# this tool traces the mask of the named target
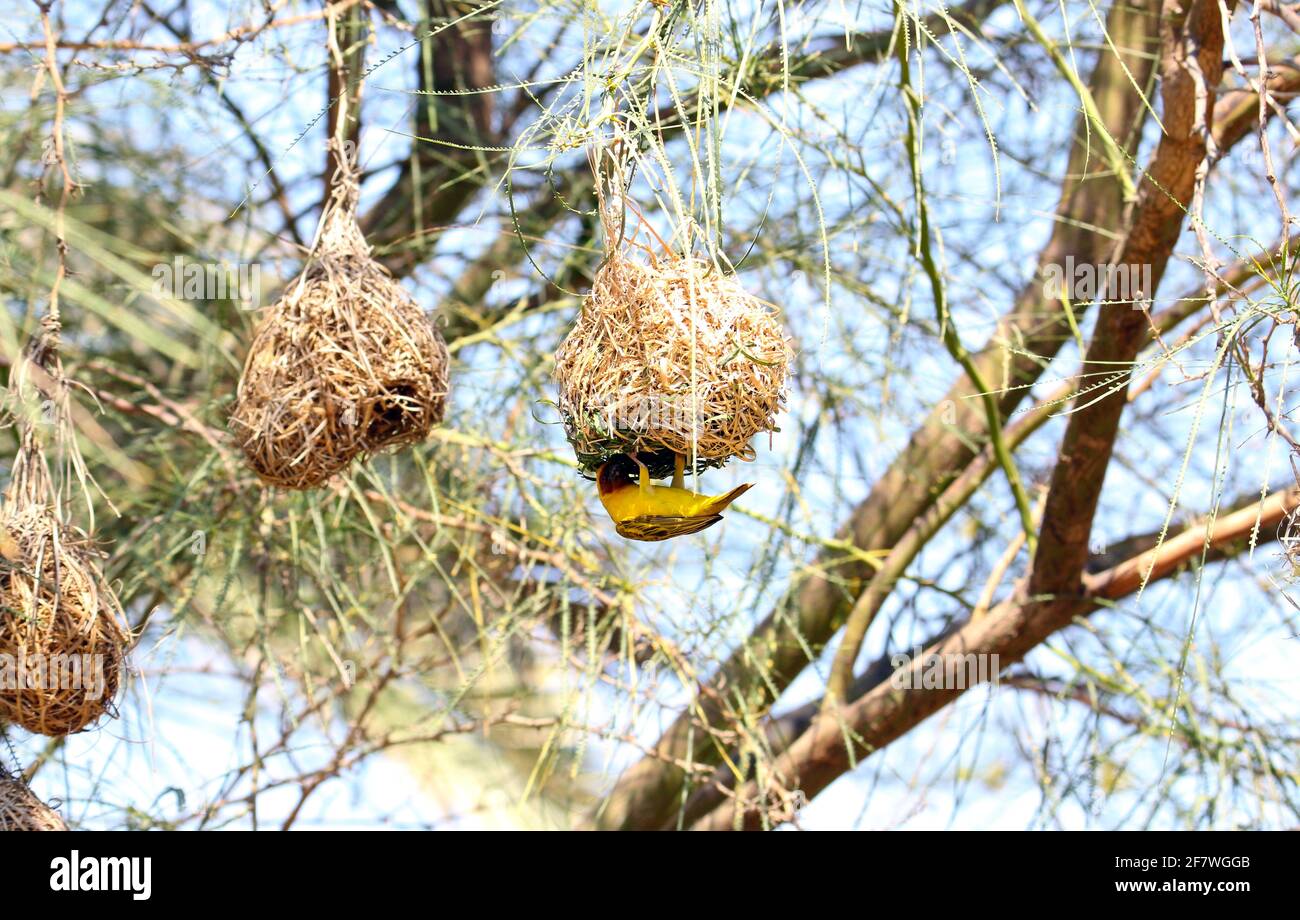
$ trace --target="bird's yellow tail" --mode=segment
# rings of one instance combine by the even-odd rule
[[[717,496],[702,509],[702,513],[711,515],[720,513],[744,493],[753,486],[752,482],[741,485],[722,495]]]

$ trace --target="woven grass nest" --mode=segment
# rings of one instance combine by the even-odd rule
[[[1300,506],[1285,515],[1278,527],[1278,534],[1283,562],[1283,577],[1290,583],[1295,584],[1300,583]]]
[[[56,812],[38,798],[22,780],[0,766],[0,831],[67,831],[67,826]]]
[[[241,380],[230,426],[251,468],[266,484],[293,489],[317,488],[358,458],[400,445],[422,442],[444,418],[449,386],[449,352],[437,327],[381,265],[375,262],[354,217],[355,196],[349,193],[334,201],[310,265],[267,314],[254,335]]]
[[[694,458],[697,471],[720,466],[733,457],[753,459],[752,438],[763,431],[775,431],[775,417],[784,404],[786,375],[793,350],[773,307],[748,293],[733,276],[704,260],[677,256],[636,258],[615,251],[598,271],[577,322],[555,354],[559,407],[569,440],[585,473],[591,474],[613,455],[636,451],[656,479],[672,474],[674,453]]]
[[[0,682],[0,721],[15,724],[33,733],[59,738],[89,728],[111,709],[120,684],[130,637],[116,598],[100,572],[95,548],[82,532],[63,524],[44,501],[45,489],[25,477],[34,462],[19,456],[11,484],[0,507],[0,676],[23,675],[24,680]]]

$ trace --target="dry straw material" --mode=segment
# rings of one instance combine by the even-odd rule
[[[375,260],[355,220],[356,180],[349,174],[336,187],[310,264],[269,311],[256,331],[243,371],[230,426],[250,466],[267,484],[294,489],[315,489],[357,458],[403,444],[422,442],[444,417],[449,386],[449,350],[435,324]]]
[[[69,829],[57,813],[38,798],[19,777],[11,775],[4,767],[0,765],[0,831],[65,831]]]
[[[15,460],[11,481],[0,505],[0,722],[12,723],[36,734],[59,737],[85,730],[110,711],[120,683],[130,638],[115,596],[101,574],[94,547],[84,533],[63,523],[52,505],[44,458],[29,431]]]
[[[703,260],[672,255],[662,258],[613,252],[598,271],[577,322],[556,352],[558,403],[570,442],[584,471],[592,472],[612,455],[636,451],[657,479],[672,472],[672,452],[695,458],[696,469],[721,466],[731,457],[753,458],[750,440],[763,431],[775,431],[775,417],[782,407],[791,345],[773,308],[747,292],[732,275]]]
[[[1284,563],[1282,576],[1291,584],[1300,583],[1300,506],[1287,514],[1280,523],[1278,527],[1279,542]],[[1300,473],[1297,473],[1297,486],[1300,486]]]

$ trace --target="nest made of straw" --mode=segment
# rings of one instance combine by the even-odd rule
[[[0,766],[0,831],[65,831],[69,829],[56,811],[41,801],[21,779]]]
[[[555,354],[558,402],[569,440],[584,471],[590,474],[612,455],[636,451],[657,479],[672,472],[674,453],[694,458],[696,470],[720,466],[733,457],[753,458],[750,440],[762,431],[775,431],[775,417],[784,404],[787,371],[793,351],[774,308],[747,292],[733,275],[724,273],[709,261],[675,256],[642,260],[615,252],[598,271],[577,321]]]
[[[1300,583],[1300,506],[1293,509],[1283,517],[1278,526],[1278,534],[1281,556],[1283,560],[1282,575],[1290,584]],[[1300,474],[1297,474],[1297,483],[1300,484]]]
[[[85,730],[110,711],[120,683],[130,638],[118,602],[100,572],[93,546],[83,534],[62,524],[47,506],[7,498],[0,510],[0,670],[0,721],[10,722],[36,734],[59,737]]]
[[[255,333],[241,379],[230,425],[249,464],[264,482],[285,488],[308,489],[319,486],[359,457],[402,444],[422,442],[444,417],[449,386],[449,352],[437,327],[381,265],[375,262],[352,213],[352,206],[345,201],[326,217],[318,246],[309,266],[268,313]]]

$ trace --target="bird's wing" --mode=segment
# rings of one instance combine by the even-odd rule
[[[694,516],[642,515],[616,524],[616,531],[625,538],[647,542],[661,541],[674,537],[692,534],[703,530],[723,519],[720,514]]]

